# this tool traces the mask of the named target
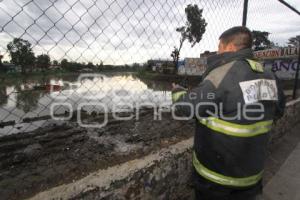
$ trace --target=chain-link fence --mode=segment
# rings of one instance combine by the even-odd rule
[[[130,71],[136,71],[143,77],[151,76],[143,71],[156,71],[162,74],[174,71],[174,65],[182,66],[178,73],[184,75],[201,75],[201,71],[205,70],[205,59],[198,59],[216,51],[218,43],[218,37],[224,30],[236,25],[241,25],[243,12],[243,1],[234,0],[226,1],[188,1],[184,0],[170,1],[136,1],[114,0],[99,1],[91,0],[86,1],[72,0],[65,1],[55,0],[36,1],[32,0],[12,1],[5,1],[0,2],[1,30],[1,38],[0,51],[2,55],[1,111],[1,135],[27,131],[31,131],[52,119],[51,113],[61,115],[65,113],[70,113],[66,119],[72,118],[72,112],[77,110],[78,106],[93,100],[100,100],[104,103],[110,102],[109,110],[120,101],[130,102],[134,104],[143,103],[152,103],[159,105],[166,101],[170,103],[170,82],[148,84],[142,81],[132,73],[124,73]],[[263,33],[267,32],[266,38],[269,43],[260,43],[268,48],[286,47],[289,38],[296,37],[299,32],[299,17],[285,6],[278,2],[266,1],[249,1],[247,24],[250,29]],[[189,4],[196,5],[203,10],[203,17],[207,23],[206,30],[201,41],[192,48],[187,39],[181,46],[180,40],[182,36],[178,28],[186,25],[185,9]],[[289,58],[284,62],[271,61],[265,63],[274,69],[289,68],[295,72],[297,58]],[[21,48],[16,45],[28,46],[29,52],[23,52],[25,58],[15,58],[23,60],[23,64],[12,59],[11,54],[12,48]],[[293,72],[286,82],[287,93],[291,93],[293,85]],[[171,56],[172,52],[182,46],[177,64]],[[96,75],[94,73],[112,72],[124,72],[108,76]],[[120,95],[130,95],[126,100],[120,99]],[[57,109],[62,102],[67,109]],[[83,77],[79,76],[80,73],[91,73]],[[20,75],[19,71],[26,72],[27,76]],[[13,41],[14,37],[22,39]],[[11,79],[4,78],[7,74]]]
[[[114,156],[123,161],[127,155],[137,156],[155,149],[155,145],[162,146],[190,136],[194,132],[188,123],[175,123],[169,118],[159,121],[163,114],[157,112],[170,108],[171,102],[171,82],[184,80],[191,86],[200,82],[200,77],[206,67],[206,58],[217,50],[219,35],[228,28],[242,24],[244,1],[238,0],[167,0],[160,1],[148,0],[49,0],[1,0],[0,5],[0,103],[1,171],[0,175],[1,197],[29,195],[32,187],[39,191],[64,181],[69,181],[75,177],[84,175],[83,171],[87,172],[116,162]],[[247,26],[262,40],[255,48],[259,50],[267,48],[275,52],[286,52],[282,58],[261,58],[265,66],[271,68],[283,78],[286,95],[291,97],[294,86],[297,61],[297,44],[293,38],[300,35],[299,28],[300,20],[298,15],[277,1],[250,0],[248,4]],[[198,9],[192,9],[192,16],[202,17],[207,25],[201,40],[192,45],[195,38],[190,42],[188,37],[182,40],[188,25],[187,10],[188,5],[197,5]],[[296,1],[291,1],[291,5],[299,6]],[[172,140],[165,141],[164,138],[173,136]],[[32,170],[36,166],[40,173]],[[260,51],[260,55],[268,55]],[[154,117],[148,113],[154,112]]]
[[[162,2],[154,1],[95,1],[90,0],[86,1],[45,1],[41,2],[33,1],[3,1],[1,4],[1,12],[2,18],[1,23],[3,42],[1,45],[1,52],[6,52],[6,44],[15,37],[29,40],[32,44],[35,54],[49,54],[52,59],[60,60],[65,58],[73,61],[84,62],[92,62],[96,65],[102,61],[106,64],[131,64],[135,62],[142,63],[154,58],[169,59],[171,50],[174,46],[178,46],[180,34],[176,33],[176,28],[184,25],[185,20],[184,8],[189,4],[198,4],[200,8],[205,8],[203,12],[205,16],[209,15],[213,16],[206,19],[209,25],[201,45],[197,45],[191,52],[189,45],[185,44],[182,50],[182,56],[198,57],[201,51],[208,50],[215,50],[217,46],[217,38],[224,29],[241,23],[242,7],[242,1],[216,1],[210,2],[202,1],[166,1]],[[4,56],[8,56],[7,52]]]
[[[1,131],[2,135],[33,130],[49,122],[53,108],[58,115],[69,112],[67,118],[71,118],[72,112],[78,110],[78,106],[97,100],[108,105],[108,111],[118,103],[130,102],[134,105],[141,103],[148,103],[158,105],[170,101],[170,83],[158,83],[149,84],[140,80],[132,74],[116,74],[107,76],[93,74],[108,71],[142,71],[147,66],[163,73],[169,70],[173,64],[171,54],[175,46],[179,47],[181,34],[175,30],[179,27],[184,26],[186,21],[185,8],[188,4],[198,4],[208,25],[202,40],[191,49],[191,45],[186,41],[182,46],[180,53],[180,60],[187,58],[198,58],[201,52],[207,51],[215,51],[220,33],[231,26],[240,24],[243,4],[241,1],[215,1],[211,2],[187,1],[94,1],[44,1],[40,2],[32,1],[1,1],[1,37],[2,41],[0,51],[3,55],[3,60],[10,61],[8,45],[14,38],[21,38],[29,42],[37,62],[41,61],[25,68],[28,74],[40,72],[41,76],[32,76],[28,79],[4,80],[2,84]],[[45,54],[49,55],[52,63],[44,67],[43,58],[37,56]],[[12,64],[6,62],[7,71],[24,70]],[[80,77],[78,73],[94,73]],[[68,109],[62,109],[61,102]],[[50,71],[58,73],[50,76]],[[128,96],[123,98],[122,94]]]
[[[282,81],[287,99],[290,99],[299,97],[299,89],[300,87],[295,80],[299,59],[300,40],[299,31],[299,7],[296,1],[283,1],[296,10],[291,9],[280,1],[254,1],[256,2],[249,1],[247,26],[253,30],[263,31],[268,33],[268,38],[271,44],[266,51],[268,53],[263,56],[260,54],[265,67],[270,68]]]

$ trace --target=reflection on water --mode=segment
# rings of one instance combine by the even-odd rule
[[[16,108],[23,111],[23,112],[27,113],[36,109],[38,105],[38,101],[42,95],[41,92],[33,91],[27,91],[22,90],[20,86],[15,87],[16,91],[23,91],[21,92],[17,92],[16,95],[15,100],[16,104]]]
[[[6,104],[7,104],[8,100],[7,87],[2,85],[0,85],[0,106],[2,106]]]
[[[94,112],[104,112],[121,111],[125,109],[132,109],[137,106],[146,105],[170,105],[171,101],[170,84],[165,82],[149,81],[143,81],[130,74],[120,75],[110,75],[104,76],[86,75],[73,77],[55,78],[35,80],[28,80],[24,81],[20,84],[15,84],[5,86],[0,84],[0,136],[14,133],[30,131],[42,126],[52,120],[35,120],[29,123],[24,123],[24,119],[40,119],[44,116],[50,116],[51,108],[56,116],[70,111],[70,107],[75,112],[79,107],[89,113]],[[8,122],[15,122],[15,125],[2,125]],[[97,104],[105,105],[106,109],[101,106],[97,106]]]

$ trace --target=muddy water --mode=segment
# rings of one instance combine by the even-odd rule
[[[170,83],[166,82],[150,81],[141,80],[133,74],[122,74],[85,74],[62,77],[58,78],[54,77],[46,79],[42,78],[38,79],[28,79],[9,84],[0,84],[0,136],[23,132],[29,132],[44,126],[55,123],[60,123],[64,121],[69,120],[73,112],[79,110],[89,113],[118,112],[132,110],[140,106],[148,105],[152,107],[162,105],[167,106],[171,104]]]

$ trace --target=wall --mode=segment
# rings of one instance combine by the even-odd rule
[[[179,65],[178,72],[179,75],[202,75],[206,69],[207,68],[206,63],[206,58],[185,58],[184,61],[184,65]]]
[[[262,61],[263,64],[265,68],[270,70],[274,72],[277,76],[279,79],[286,80],[290,80],[295,79],[295,75],[297,70],[298,60],[295,58],[287,58],[285,59],[280,59],[266,60]],[[300,75],[298,78],[300,79]]]
[[[284,135],[290,131],[291,127],[294,127],[294,125],[300,122],[300,97],[299,99],[291,101],[286,104],[286,108],[284,116],[279,120],[275,122],[275,126],[274,126],[270,143],[273,144],[279,141]]]
[[[192,191],[188,184],[191,179],[190,173],[191,165],[191,149],[193,141],[191,137],[190,139],[184,140],[176,144],[163,149],[156,153],[148,155],[141,159],[137,159],[99,171],[93,173],[82,179],[70,184],[62,185],[47,191],[41,193],[32,198],[37,200],[42,199],[126,199],[177,199],[188,199],[190,196]]]
[[[280,79],[287,80],[295,79],[295,76],[298,62],[299,52],[300,48],[290,47],[286,47],[284,48],[279,48],[269,49],[257,51],[254,52],[254,56],[259,60],[261,61],[265,68],[269,69],[275,73]]]

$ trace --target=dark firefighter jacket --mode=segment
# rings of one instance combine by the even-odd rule
[[[208,58],[208,67],[203,76],[203,81],[194,89],[187,91],[178,88],[173,91],[172,96],[176,115],[185,116],[193,116],[196,120],[196,130],[194,142],[193,165],[197,173],[209,181],[226,186],[241,187],[250,186],[256,184],[262,177],[264,161],[266,156],[266,149],[271,128],[274,119],[283,114],[285,103],[283,92],[279,84],[277,79],[273,73],[264,69],[262,65],[254,60],[251,49],[244,49],[237,52],[229,52],[212,56]]]

